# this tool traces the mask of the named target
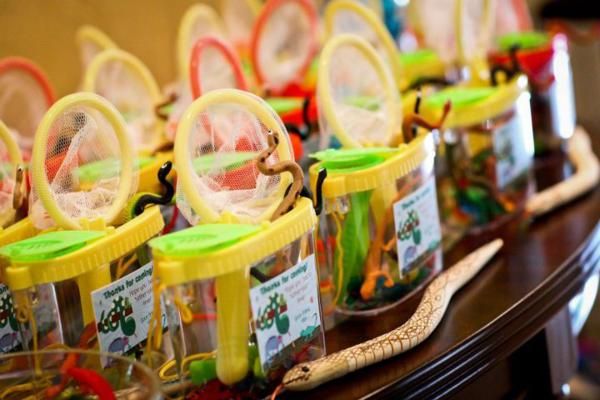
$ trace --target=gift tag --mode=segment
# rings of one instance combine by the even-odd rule
[[[412,267],[428,257],[441,245],[441,230],[437,202],[435,180],[432,176],[423,186],[394,204],[394,221],[396,230],[398,261],[401,276],[410,271]]]
[[[250,294],[253,319],[261,363],[263,371],[268,369],[268,365],[276,361],[276,357],[287,347],[298,340],[302,341],[298,348],[312,340],[321,323],[318,288],[318,283],[315,256],[311,255],[293,267],[266,282],[251,289]]]
[[[125,354],[139,344],[147,339],[149,325],[153,310],[152,263],[148,263],[143,267],[102,288],[92,291],[92,299],[98,334],[98,339],[101,351],[119,354]],[[166,327],[166,318],[164,307],[161,301],[161,322],[164,330]]]

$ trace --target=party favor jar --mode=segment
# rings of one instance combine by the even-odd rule
[[[22,352],[9,355],[0,356],[0,365],[6,366],[0,372],[0,398],[7,400],[32,399],[135,399],[158,400],[162,398],[159,383],[152,371],[143,365],[130,358],[126,358],[112,354],[69,349],[67,350],[52,350],[36,352]]]
[[[424,100],[422,110],[423,115],[435,115],[440,113],[443,104],[451,99],[453,107],[444,126],[443,139],[444,165],[439,169],[445,171],[438,176],[438,183],[443,221],[450,230],[470,230],[474,232],[499,225],[521,210],[534,185],[530,176],[534,149],[529,96],[526,77],[520,76],[507,84],[494,87],[453,87],[434,94]]]
[[[490,60],[496,69],[511,73],[521,72],[527,75],[530,83],[532,116],[536,154],[540,154],[550,151],[560,149],[563,141],[570,138],[574,131],[576,119],[571,69],[566,36],[559,34],[552,36],[537,32],[519,32],[501,36],[498,40],[498,51],[490,54]]]
[[[351,315],[375,315],[403,301],[433,277],[441,268],[442,259],[440,222],[438,212],[435,180],[433,173],[435,150],[433,134],[425,134],[398,148],[379,148],[336,150],[329,150],[313,155],[321,161],[311,168],[311,182],[315,183],[318,169],[327,168],[328,175],[323,185],[324,210],[320,222],[320,237],[323,242],[319,248],[324,248],[332,277],[330,290],[334,292],[334,301],[339,312]]]
[[[120,227],[94,230],[59,230],[46,233],[8,245],[0,249],[0,255],[4,266],[3,277],[12,294],[16,319],[18,323],[24,348],[33,351],[63,346],[87,348],[91,337],[97,335],[99,348],[104,351],[122,354],[134,354],[141,349],[140,343],[145,341],[153,303],[151,283],[152,267],[144,250],[146,241],[160,233],[164,225],[158,206],[152,208]]]
[[[295,364],[320,357],[325,353],[319,296],[319,283],[315,255],[313,231],[316,219],[311,202],[301,197],[294,209],[273,222],[256,225],[234,224],[213,224],[201,225],[155,239],[150,242],[155,260],[157,285],[162,291],[168,317],[169,329],[175,352],[175,360],[166,363],[159,373],[163,381],[191,378],[194,393],[201,398],[211,399],[214,392],[228,393],[227,398],[263,396],[274,388],[285,372]]]

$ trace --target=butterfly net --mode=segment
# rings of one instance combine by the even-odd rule
[[[320,71],[319,79],[323,79],[318,89],[318,108],[319,120],[322,138],[328,141],[330,136],[341,132],[335,132],[331,120],[335,119],[347,135],[361,144],[389,145],[390,133],[400,132],[399,122],[400,108],[396,91],[389,89],[394,87],[390,72],[386,69],[386,77],[382,79],[374,66],[357,47],[348,43],[344,43],[335,47],[327,64],[328,70]],[[327,97],[332,102],[333,108],[332,115],[327,115],[323,104]],[[392,97],[392,101],[395,105],[386,102],[386,95],[388,91]],[[321,144],[326,148],[326,142]]]
[[[15,191],[16,175],[16,166],[12,161],[9,151],[3,140],[0,140],[0,227],[4,227],[9,224],[13,220],[15,212],[13,205],[13,199]]]
[[[82,218],[90,220],[104,219],[115,201],[120,185],[121,164],[120,159],[121,150],[114,128],[102,113],[89,106],[77,105],[66,109],[56,117],[49,129],[44,163],[46,177],[49,183],[52,198],[64,214],[77,221]],[[37,229],[44,229],[55,225],[45,209],[34,186],[30,200],[30,216]],[[132,184],[131,193],[135,192],[137,185]],[[113,222],[105,220],[106,224]]]
[[[33,75],[26,70],[21,68],[9,68],[0,74],[0,118],[8,127],[16,139],[26,158],[32,150],[34,137],[37,127],[42,118],[49,107],[48,100],[48,95],[38,80],[35,79]]]
[[[208,6],[202,5],[196,5],[191,7],[187,12],[192,23],[189,26],[181,25],[179,35],[185,35],[185,56],[180,54],[180,57],[185,57],[188,61],[195,43],[201,38],[209,35],[221,38],[224,38],[223,28],[220,23],[219,17],[213,9]],[[185,66],[187,67],[187,62]]]
[[[109,59],[101,65],[95,78],[94,91],[108,100],[118,109],[123,116],[137,152],[152,152],[160,142],[160,132],[154,108],[154,97],[152,92],[137,69],[118,59]]]
[[[260,222],[259,218],[268,208],[282,200],[281,180],[279,175],[269,176],[261,174],[256,164],[257,156],[268,147],[268,129],[251,110],[241,104],[233,102],[223,102],[208,107],[196,116],[189,137],[189,155],[188,159],[194,172],[193,179],[195,188],[200,195],[205,205],[218,214],[228,212],[240,220],[255,222]],[[181,189],[182,184],[177,187],[177,205],[190,224],[196,225],[201,220],[188,203]],[[280,142],[278,149],[284,142],[290,150],[288,135],[279,117],[273,114],[278,122],[278,131]],[[281,159],[277,151],[266,159],[266,165],[277,164]],[[293,154],[286,153],[284,159],[293,160]]]
[[[255,61],[257,64],[256,69],[261,71],[263,82],[267,88],[280,89],[295,81],[303,79],[305,71],[309,63],[309,59],[312,55],[314,45],[316,40],[311,23],[311,16],[299,2],[289,1],[283,3],[269,15],[262,28],[258,31],[256,40],[257,52]]]
[[[227,88],[238,88],[243,89],[243,83],[239,81],[236,72],[236,67],[239,72],[241,68],[239,65],[235,65],[233,55],[228,58],[227,50],[218,44],[206,42],[194,48],[196,53],[191,57],[197,61],[191,65],[196,68],[191,73],[196,75],[191,81],[193,93],[199,95],[218,89]]]
[[[361,15],[350,9],[342,9],[337,10],[333,17],[331,35],[336,35],[346,33],[358,35],[364,39],[373,46],[389,67],[392,68],[391,61],[382,40],[377,34],[370,23]]]

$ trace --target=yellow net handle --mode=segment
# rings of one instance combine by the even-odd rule
[[[390,76],[383,61],[374,48],[364,39],[352,34],[343,34],[334,37],[328,41],[320,57],[318,79],[318,92],[319,104],[323,110],[327,121],[344,148],[357,148],[373,146],[385,146],[390,144],[398,133],[395,128],[402,125],[402,109],[396,93],[396,85],[390,81]],[[385,89],[383,94],[388,118],[396,118],[400,121],[389,123],[384,136],[384,143],[362,143],[354,138],[344,127],[335,110],[335,106],[331,87],[330,68],[338,64],[339,60],[335,60],[333,57],[337,49],[343,46],[352,46],[358,50],[375,70],[382,85]]]
[[[120,149],[120,163],[121,167],[118,190],[114,200],[102,218],[106,224],[112,223],[120,214],[127,204],[128,199],[134,183],[134,157],[131,140],[127,132],[125,122],[119,112],[105,99],[93,93],[76,93],[64,97],[55,103],[44,116],[40,123],[36,132],[31,163],[33,184],[45,210],[58,226],[64,229],[82,229],[80,222],[71,217],[63,211],[55,199],[46,174],[46,153],[50,129],[55,121],[67,109],[77,106],[85,106],[99,111],[107,120],[114,130]]]
[[[281,132],[282,127],[275,116],[275,112],[261,99],[247,92],[235,89],[219,89],[208,93],[200,97],[191,104],[183,115],[179,123],[174,145],[175,165],[178,175],[178,183],[191,207],[204,223],[211,223],[222,222],[226,216],[215,212],[197,190],[195,183],[196,173],[193,168],[190,150],[190,135],[194,128],[199,115],[215,105],[224,104],[237,104],[244,108],[257,117],[260,122],[268,129],[275,132],[280,132],[280,142],[276,150],[280,161],[292,160],[289,143],[286,132]],[[290,174],[282,174],[280,181],[277,196],[283,198],[286,189],[292,181]],[[274,201],[256,220],[267,221],[279,205],[279,201]],[[240,223],[253,222],[240,220],[235,222]]]
[[[100,49],[105,50],[114,48],[118,48],[114,41],[102,31],[95,27],[90,25],[83,25],[77,30],[76,37],[76,41],[79,46],[81,46],[86,42],[92,43]]]

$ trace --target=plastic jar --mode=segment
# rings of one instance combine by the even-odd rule
[[[453,107],[446,121],[442,137],[443,165],[439,165],[438,186],[442,216],[445,226],[451,230],[469,230],[475,232],[496,226],[516,215],[523,207],[533,188],[531,169],[534,150],[529,97],[526,77],[520,76],[506,84],[495,87],[451,87],[430,96],[423,101],[422,114],[428,118],[439,114],[446,101],[451,100]]]
[[[560,149],[563,142],[571,137],[575,128],[576,120],[572,76],[567,39],[563,34],[558,34],[551,37],[544,33],[532,32],[523,32],[504,35],[498,39],[499,50],[491,54],[489,58],[492,64],[513,68],[514,61],[510,53],[511,49],[516,47],[517,69],[528,76],[531,94],[531,105],[536,154],[540,154],[549,151]]]
[[[164,365],[159,374],[164,382],[190,376],[194,387],[190,389],[199,395],[209,397],[210,390],[230,391],[230,395],[266,395],[281,378],[287,369],[300,362],[316,359],[324,355],[325,350],[313,232],[316,219],[311,202],[301,197],[293,210],[273,222],[260,225],[228,224],[215,224],[201,225],[155,239],[150,242],[155,262],[155,277],[162,292],[167,312],[170,334],[176,359]]]
[[[0,364],[3,368],[0,372],[0,397],[6,400],[12,400],[28,398],[48,398],[46,390],[58,389],[58,398],[75,398],[83,393],[79,390],[81,386],[85,386],[85,382],[79,383],[78,378],[84,375],[94,373],[100,375],[94,378],[95,383],[86,389],[85,394],[90,388],[93,393],[97,386],[97,382],[101,380],[109,384],[116,398],[159,400],[162,396],[159,383],[152,371],[143,365],[130,358],[125,358],[112,354],[73,350],[51,350],[42,352],[29,352],[0,356]],[[60,388],[60,383],[65,376],[70,378],[64,388]]]
[[[352,315],[375,315],[402,302],[432,278],[442,268],[441,232],[434,174],[435,145],[432,134],[425,134],[398,148],[377,148],[342,150],[328,150],[314,155],[320,161],[311,168],[310,175],[313,186],[320,168],[327,168],[328,176],[323,185],[324,210],[320,222],[320,242],[317,248],[323,248],[331,275],[331,285],[337,310],[341,313]]]
[[[4,266],[3,277],[12,294],[16,318],[21,334],[19,339],[26,350],[34,351],[63,346],[79,347],[91,328],[93,332],[97,332],[100,350],[120,354],[131,354],[141,349],[147,335],[147,325],[152,312],[152,266],[145,242],[161,232],[164,223],[158,207],[151,207],[137,217],[117,228],[109,227],[103,229],[78,231],[60,230],[46,233],[0,248],[0,254]]]

